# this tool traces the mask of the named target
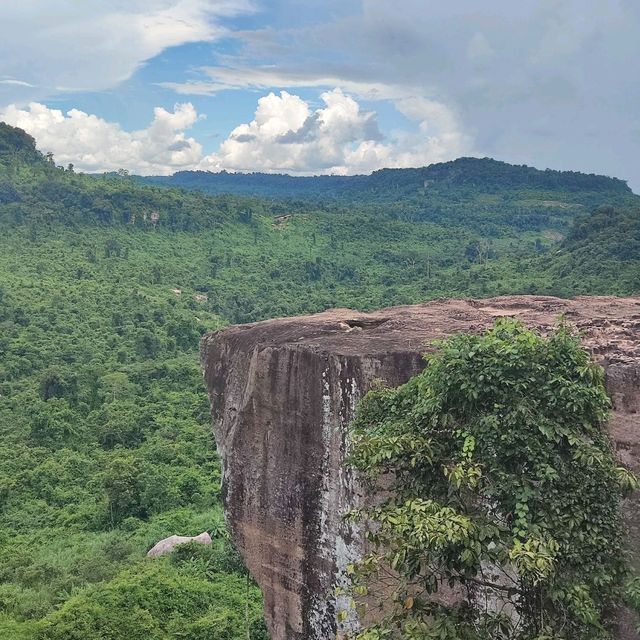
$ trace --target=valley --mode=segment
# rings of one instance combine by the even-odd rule
[[[416,170],[386,170],[363,177],[289,178],[285,176],[190,174],[160,180],[110,174],[95,176],[60,167],[36,151],[35,141],[20,130],[0,123],[0,635],[19,640],[205,639],[211,626],[226,630],[226,638],[265,638],[260,595],[227,538],[220,497],[220,470],[198,358],[199,339],[205,332],[233,324],[312,313],[339,306],[364,311],[443,298],[485,298],[507,294],[629,296],[640,292],[640,200],[622,181],[598,176],[515,167],[487,159],[464,159]],[[144,554],[157,540],[173,534],[194,535],[206,530],[212,534],[214,545],[148,563]]]

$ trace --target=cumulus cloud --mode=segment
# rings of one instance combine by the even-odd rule
[[[12,105],[0,112],[0,120],[23,129],[35,137],[39,148],[45,152],[53,151],[57,164],[73,163],[78,169],[90,172],[116,170],[121,167],[140,174],[165,174],[195,166],[203,156],[202,147],[193,137],[186,137],[185,130],[194,124],[199,116],[191,103],[176,104],[172,112],[160,107],[155,108],[153,121],[146,129],[130,132],[124,131],[120,125],[73,108],[66,113],[39,103],[31,103],[25,110]]]
[[[120,0],[97,2],[22,0],[18,3],[4,2],[0,24],[0,77],[20,78],[20,84],[2,82],[0,88],[0,105],[26,98],[42,97],[63,91],[94,91],[112,87],[131,76],[141,64],[168,48],[188,43],[214,40],[227,33],[221,23],[222,19],[252,10],[252,0]]]
[[[235,128],[221,146],[219,151],[204,158],[199,166],[211,170],[222,170],[285,172],[303,174],[324,173],[347,174],[368,172],[384,167],[400,167],[419,166],[453,158],[469,151],[470,143],[460,128],[455,117],[444,105],[424,99],[405,99],[398,103],[401,111],[418,125],[416,132],[399,132],[384,140],[379,130],[375,112],[364,111],[355,99],[337,89],[320,94],[324,106],[314,110],[301,98],[284,91],[278,95],[271,93],[259,100],[254,119]]]
[[[415,130],[398,132],[385,137],[381,134],[375,112],[363,109],[356,99],[337,88],[321,94],[322,106],[315,108],[307,101],[289,92],[271,93],[259,99],[253,121],[236,126],[214,154],[204,155],[202,145],[185,133],[200,117],[191,103],[176,104],[172,112],[157,106],[151,124],[144,129],[127,133],[120,125],[76,109],[64,113],[40,103],[31,103],[27,109],[11,105],[0,112],[0,119],[22,128],[35,137],[41,151],[52,151],[58,164],[73,163],[78,169],[92,172],[114,170],[123,167],[139,174],[166,174],[186,169],[281,172],[297,174],[344,174],[363,173],[384,167],[401,167],[418,166],[454,158],[470,151],[470,144],[453,113],[442,104],[422,98],[405,98],[398,101],[398,109],[415,124]]]

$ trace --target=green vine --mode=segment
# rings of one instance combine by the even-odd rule
[[[603,384],[603,373],[562,320],[549,338],[536,334],[512,319],[501,319],[483,336],[457,335],[440,343],[423,372],[398,389],[375,388],[361,402],[352,432],[354,446],[351,461],[372,493],[367,507],[352,511],[349,519],[366,525],[369,553],[350,569],[354,602],[365,620],[377,619],[352,636],[361,640],[389,638],[459,640],[592,640],[610,638],[610,622],[623,598],[627,570],[620,505],[623,494],[638,487],[634,476],[616,463],[606,429],[610,403]]]

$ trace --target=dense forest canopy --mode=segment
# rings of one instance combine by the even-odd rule
[[[204,331],[232,323],[317,311],[334,306],[369,309],[445,296],[486,296],[511,293],[586,294],[630,294],[640,292],[640,203],[621,180],[563,172],[544,172],[485,159],[465,159],[416,170],[386,170],[359,177],[294,178],[283,176],[217,174],[218,186],[205,188],[212,174],[181,174],[149,184],[126,173],[88,176],[37,152],[35,141],[20,130],[0,123],[0,637],[56,640],[79,638],[119,640],[142,638],[201,640],[214,628],[225,629],[228,638],[262,638],[258,590],[248,581],[225,536],[219,496],[219,471],[197,359],[198,339]],[[191,550],[149,564],[144,552],[160,538],[176,533],[197,534],[206,529],[215,536],[212,550]],[[134,603],[131,615],[121,614],[124,601]]]

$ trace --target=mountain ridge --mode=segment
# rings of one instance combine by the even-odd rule
[[[552,190],[560,188],[572,190],[585,189],[597,191],[609,190],[628,195],[633,193],[625,180],[598,174],[537,168],[526,165],[516,165],[492,158],[461,157],[454,160],[415,168],[382,168],[371,173],[346,176],[330,175],[298,176],[284,173],[210,171],[192,170],[179,171],[170,176],[135,176],[141,182],[201,190],[210,193],[220,193],[226,190],[235,194],[277,196],[299,197],[306,193],[318,197],[332,197],[332,193],[336,188],[356,193],[372,189],[402,188],[427,189],[437,183],[458,186],[480,186],[489,190],[500,188],[542,188]]]

